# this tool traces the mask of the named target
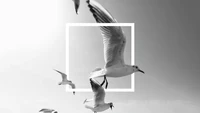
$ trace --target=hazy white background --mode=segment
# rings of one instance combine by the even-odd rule
[[[199,22],[200,18],[199,13],[199,1],[195,0],[140,0],[97,0],[105,7],[106,7],[119,22],[135,23],[136,27],[136,64],[140,66],[146,73],[146,75],[136,74],[136,92],[132,93],[107,93],[106,102],[113,102],[115,107],[112,111],[108,110],[104,113],[128,113],[132,112],[139,113],[186,113],[190,112],[195,113],[199,113],[200,97],[200,78],[199,74],[200,60],[199,61],[200,54],[199,50],[200,46]],[[72,112],[77,113],[91,113],[89,109],[85,109],[82,103],[84,99],[92,97],[92,93],[77,93],[75,96],[70,93],[65,93],[65,87],[59,86],[57,84],[61,77],[51,69],[55,68],[65,72],[65,23],[82,22],[95,22],[86,5],[84,0],[81,1],[80,11],[80,15],[77,16],[74,11],[74,6],[72,0],[33,0],[31,1],[23,0],[0,1],[0,73],[1,77],[0,82],[0,111],[3,113],[36,113],[42,108],[53,108],[62,113]],[[96,65],[102,67],[102,63]]]

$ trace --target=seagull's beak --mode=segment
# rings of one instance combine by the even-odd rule
[[[139,69],[138,71],[144,74],[145,74],[145,72]]]

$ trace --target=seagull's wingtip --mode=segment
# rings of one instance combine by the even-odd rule
[[[86,103],[87,99],[85,99],[83,103],[84,105]]]
[[[57,71],[57,72],[59,71],[53,68],[52,70]]]
[[[45,109],[40,109],[39,112],[41,112]]]

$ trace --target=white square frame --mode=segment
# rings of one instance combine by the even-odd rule
[[[66,74],[68,75],[67,78],[69,79],[69,50],[69,28],[72,27],[85,27],[83,26],[87,27],[98,26],[96,27],[101,26],[130,26],[131,28],[131,64],[134,65],[135,63],[135,24],[133,23],[67,23],[66,26]],[[131,76],[131,88],[129,89],[125,88],[127,89],[117,89],[119,88],[111,89],[105,89],[106,92],[134,92],[135,90],[135,79],[134,72]],[[68,87],[70,86],[66,85],[66,92],[73,92],[71,91],[80,92],[92,92],[92,89],[91,88],[81,89],[83,88],[79,89],[72,89]]]

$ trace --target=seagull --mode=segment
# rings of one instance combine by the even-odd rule
[[[86,102],[90,102],[94,100],[93,98],[89,99],[85,99],[83,103],[84,105]],[[103,86],[103,85],[105,81],[104,81],[99,85],[102,86]],[[99,84],[99,82],[95,80],[96,83]]]
[[[103,87],[95,81],[92,79],[90,79],[91,86],[94,93],[94,98],[90,100],[94,100],[94,107],[93,107],[86,105],[84,106],[88,109],[90,109],[95,113],[104,111],[110,108],[111,108],[112,111],[112,107],[114,107],[112,102],[108,103],[105,103],[104,101],[105,95],[105,91]]]
[[[103,69],[101,68],[96,68],[95,71],[94,71],[90,73],[92,75],[88,78],[104,77],[104,81],[106,81],[106,86],[105,86],[107,89],[108,83],[106,77],[121,77],[125,76],[130,75],[135,72],[139,72],[144,73],[144,71],[140,70],[138,66],[134,65],[129,65],[125,64],[124,59],[124,50],[126,42],[126,37],[120,26],[100,26],[101,33],[103,38],[104,50],[104,56],[105,64]],[[95,1],[93,0],[87,0],[87,2],[88,6],[94,17],[97,23],[117,23],[117,21],[105,8]]]
[[[67,75],[66,74],[54,69],[55,71],[61,74],[62,78],[62,82],[59,82],[58,85],[66,85],[67,84],[71,86],[73,90],[74,88],[75,90],[75,84],[73,83],[71,82],[73,81],[67,80]],[[75,91],[73,91],[73,94],[75,94]]]
[[[38,112],[49,113],[58,113],[58,112],[52,109],[48,109],[44,108],[45,109],[42,109]]]
[[[78,10],[80,5],[80,0],[73,0],[74,2],[75,10],[76,14],[78,14]]]

